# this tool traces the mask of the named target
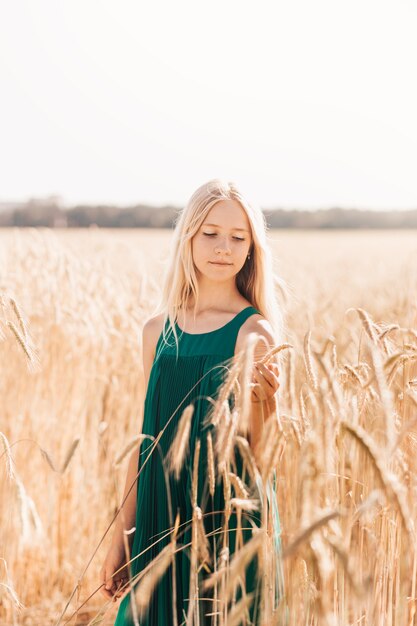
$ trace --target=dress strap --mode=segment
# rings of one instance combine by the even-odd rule
[[[251,316],[255,314],[260,314],[260,313],[256,308],[252,306],[248,306],[239,312],[232,321],[236,324],[238,328]]]
[[[248,306],[242,310],[222,329],[212,338],[218,343],[218,347],[223,346],[225,352],[233,356],[235,349],[237,337],[241,326],[249,317],[255,314],[261,314],[254,306]]]

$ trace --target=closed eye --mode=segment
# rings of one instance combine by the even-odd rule
[[[216,233],[203,233],[205,236],[212,237],[216,236]],[[246,239],[238,237],[235,236],[232,238],[238,241],[243,241]]]

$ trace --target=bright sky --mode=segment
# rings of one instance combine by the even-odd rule
[[[21,200],[55,193],[61,195],[66,205],[81,202],[147,203],[183,205],[197,186],[215,176],[237,181],[250,198],[265,208],[323,208],[338,206],[376,209],[417,208],[417,3],[413,0],[271,0],[211,0],[207,3],[196,0],[112,0],[15,0],[3,3],[0,10],[0,200]]]

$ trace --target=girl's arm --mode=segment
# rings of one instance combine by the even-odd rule
[[[136,508],[137,488],[134,486],[127,497],[116,519],[114,533],[112,539],[112,545],[123,549],[123,530],[129,530],[135,525],[136,513]],[[135,481],[138,470],[139,447],[131,455],[129,462],[122,500],[123,501],[133,482]],[[127,536],[130,548],[132,545],[134,534],[132,533]]]
[[[260,467],[260,451],[258,445],[262,437],[264,424],[270,416],[277,412],[278,404],[278,398],[276,393],[279,386],[279,370],[275,358],[266,367],[258,363],[275,344],[274,336],[269,322],[256,316],[252,316],[242,325],[237,338],[235,349],[235,355],[241,350],[245,350],[245,343],[250,333],[254,332],[262,338],[255,346],[254,355],[254,365],[252,381],[257,383],[257,388],[262,387],[259,391],[252,391],[249,409],[249,424],[248,441],[258,467]],[[241,371],[239,378],[239,384],[244,384]],[[259,370],[255,365],[259,364]]]
[[[114,534],[113,533],[112,544],[123,549],[123,530],[129,530],[135,525],[136,517],[137,491],[137,485],[131,486],[136,480],[138,469],[138,465],[140,445],[133,452],[130,457],[122,500],[123,501],[130,488],[130,492],[125,501],[120,512],[116,518]],[[149,319],[144,325],[142,333],[142,344],[145,396],[147,390],[151,368],[153,363],[156,345],[161,329],[162,315]],[[132,546],[134,534],[127,535],[130,547]]]
[[[277,400],[275,396],[259,401],[252,399],[250,405],[250,415],[249,420],[250,426],[248,438],[249,444],[254,455],[255,460],[258,466],[261,467],[260,451],[258,445],[262,437],[262,433],[264,424],[277,409]]]

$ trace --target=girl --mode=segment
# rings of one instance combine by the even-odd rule
[[[225,515],[225,487],[231,487],[224,470],[213,480],[213,449],[216,453],[216,420],[210,421],[215,400],[237,355],[242,355],[251,333],[257,333],[251,388],[247,391],[240,374],[248,421],[247,442],[258,464],[261,452],[258,445],[262,435],[263,423],[277,408],[275,395],[279,386],[278,363],[263,364],[259,361],[282,337],[282,317],[276,300],[271,254],[267,244],[265,219],[260,209],[249,204],[235,184],[213,179],[197,189],[180,215],[175,228],[171,256],[164,282],[161,301],[155,315],[146,322],[143,329],[143,356],[146,390],[141,446],[131,456],[122,503],[111,545],[101,570],[102,591],[107,598],[117,599],[130,583],[131,591],[124,596],[114,625],[168,626],[220,624],[219,613],[225,611],[214,585],[207,587],[203,584],[225,559],[233,556],[238,541],[244,544],[252,538],[252,527],[261,523],[256,513],[244,511],[243,519],[234,512]],[[251,594],[250,623],[258,623],[261,579],[255,554],[246,570],[243,592]],[[274,490],[267,493],[271,504],[275,549],[280,550],[280,530]],[[233,474],[242,478],[243,456],[235,445],[233,460]],[[174,528],[176,535],[175,551],[167,558],[162,558],[172,546]],[[195,551],[195,528],[199,531],[199,548]],[[281,595],[282,574],[281,570],[276,573]]]

